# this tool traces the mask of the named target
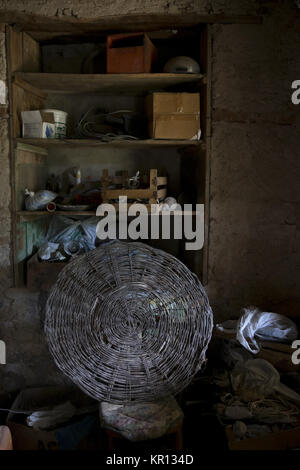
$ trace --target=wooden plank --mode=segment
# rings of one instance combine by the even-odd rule
[[[51,213],[47,211],[36,211],[32,212],[28,211],[17,211],[16,214],[17,218],[21,221],[35,220],[34,219],[46,216],[62,215],[67,217],[68,216],[72,217],[73,216],[96,216],[96,210],[92,211],[56,211]],[[170,214],[170,216],[190,215],[194,216],[198,215],[196,211],[179,211],[175,213],[173,212],[169,212],[166,214]],[[163,216],[165,213],[160,212],[154,208],[152,215],[151,213],[151,204],[145,204],[146,207],[150,215],[154,216]],[[118,210],[118,204],[112,204],[117,210]],[[129,207],[136,205],[135,204],[131,204],[127,206],[127,211]],[[158,204],[154,204],[155,207],[158,208]]]
[[[56,44],[70,44],[78,42],[105,43],[107,36],[107,32],[99,30],[95,31],[82,31],[78,30],[76,33],[70,32],[58,32],[36,31],[29,31],[28,34],[38,42],[42,42],[43,45],[48,44],[52,44],[54,39]],[[160,29],[156,31],[147,31],[147,34],[151,40],[170,39],[174,39],[176,34],[176,38],[180,37],[182,30],[178,30],[175,32],[169,29]],[[189,28],[184,30],[184,37],[193,40],[195,34],[193,29]]]
[[[282,343],[271,341],[259,341],[260,346],[264,349],[270,350],[287,354],[287,355],[291,356],[294,350],[292,349],[290,344]],[[231,339],[236,340],[236,336],[237,335],[228,333],[222,332],[216,329],[214,329],[214,333],[213,331],[214,336],[226,339]]]
[[[212,79],[212,35],[211,26],[207,26],[206,49],[206,83],[205,106],[206,111],[205,130],[206,153],[205,158],[205,202],[204,225],[204,236],[203,259],[202,282],[205,287],[209,282],[209,250],[210,216],[210,191],[211,169],[211,122],[212,92],[212,87],[211,83]]]
[[[8,53],[9,63],[9,75],[15,72],[19,72],[23,71],[23,33],[14,31],[13,28],[9,27],[7,37],[8,35],[9,46],[8,50],[9,54]]]
[[[205,148],[205,144],[203,141],[187,140],[159,140],[155,139],[137,140],[123,140],[107,142],[102,142],[101,140],[93,139],[39,139],[17,138],[15,143],[22,143],[45,148],[74,147],[82,146],[87,147],[105,147],[128,148],[151,147],[190,147],[188,146]]]
[[[154,192],[149,189],[110,189],[105,191],[105,199],[109,200],[110,199],[118,199],[120,195],[121,196],[126,196],[131,199],[146,199],[150,198],[153,194],[153,193]]]
[[[285,353],[291,355],[293,351],[290,344],[281,343],[277,342],[264,341],[260,341],[260,344],[262,348],[266,349],[270,349],[274,351]]]
[[[40,98],[41,92],[37,91],[39,97],[33,96],[31,87],[26,84],[25,90],[12,85],[12,72],[26,70],[23,63],[25,58],[33,54],[33,42],[38,47],[35,41],[30,38],[29,43],[25,41],[27,51],[24,51],[24,41],[25,33],[19,32],[7,26],[7,46],[8,68],[8,78],[9,100],[10,104],[9,111],[11,116],[10,123],[11,176],[12,196],[12,207],[15,209],[21,208],[24,203],[24,190],[28,183],[33,188],[40,189],[39,185],[41,177],[44,175],[45,171],[40,169],[46,167],[33,161],[33,154],[24,152],[25,161],[20,161],[18,158],[20,154],[19,150],[15,152],[13,136],[20,135],[20,112],[25,109],[40,107],[41,103]],[[33,239],[28,236],[22,237],[22,231],[16,219],[15,211],[13,211],[12,218],[13,265],[15,285],[19,286],[23,283],[24,271],[24,261],[19,259],[22,254],[20,247],[22,244],[27,256],[27,248],[24,244]],[[36,232],[34,232],[34,228],[25,224],[26,230],[30,232],[30,228],[32,228],[33,238],[36,238]],[[41,158],[40,154],[37,158]]]
[[[28,164],[31,165],[35,165],[46,164],[46,160],[45,155],[44,155],[40,153],[36,153],[29,151],[20,150],[16,152],[16,164],[19,165],[24,165]]]
[[[44,107],[44,98],[41,97],[26,90],[15,84],[12,84],[12,101],[13,123],[13,137],[21,137],[21,111],[33,110],[40,109]]]
[[[34,87],[29,83],[16,77],[15,76],[13,83],[13,84],[18,86],[22,88],[24,90],[41,98],[42,99],[46,99],[48,94],[39,89],[35,87]]]
[[[5,118],[9,118],[9,113],[8,115],[9,110],[7,105],[0,105],[0,117]]]
[[[43,31],[59,33],[64,33],[68,32],[80,35],[85,32],[94,32],[103,31],[107,32],[132,31],[150,31],[162,29],[190,27],[205,23],[234,24],[260,24],[262,21],[262,16],[254,15],[216,15],[188,13],[189,14],[172,14],[168,13],[160,14],[132,14],[108,16],[108,15],[92,19],[79,19],[70,16],[63,19],[46,17],[42,15],[32,14],[10,10],[1,11],[1,21],[4,23],[13,24],[20,31],[30,31],[31,36],[36,31]]]
[[[168,89],[174,86],[184,85],[192,83],[198,84],[203,77],[202,74],[143,73],[137,74],[69,74],[47,73],[25,73],[19,72],[14,74],[14,80],[23,81],[34,87],[46,92],[65,93],[94,94],[103,94],[112,93],[116,94],[131,93],[135,95],[140,94],[144,94],[154,89]]]
[[[166,185],[167,183],[167,177],[165,176],[161,176],[163,177],[157,177],[157,186],[159,186]]]
[[[151,190],[153,195],[149,200],[149,204],[155,204],[157,201],[157,169],[151,169],[150,172],[150,190]]]
[[[12,81],[12,70],[19,66],[16,62],[15,54],[14,37],[12,29],[7,25],[5,30],[6,34],[6,45],[7,67],[7,75],[9,103],[9,114],[11,118],[9,120],[9,131],[10,153],[10,180],[11,188],[15,188],[15,152],[13,143],[15,119],[13,113],[13,104]],[[12,213],[11,232],[12,254],[12,273],[14,281],[14,285],[18,287],[19,276],[17,262],[17,219],[15,213],[16,202],[15,199],[15,191],[11,191],[11,205],[13,209]]]
[[[295,350],[291,348],[289,353],[282,352],[269,349],[263,347],[260,352],[256,356],[257,358],[261,358],[266,360],[272,364],[279,372],[293,372],[300,371],[300,364],[293,364],[292,359],[292,354]]]
[[[43,155],[48,155],[47,149],[39,146],[39,147],[28,144],[23,142],[24,140],[25,139],[20,139],[19,138],[20,142],[16,142],[17,138],[16,140],[15,138],[16,148],[19,150],[23,150],[28,152],[39,153]]]
[[[41,72],[41,56],[39,43],[26,33],[23,33],[23,66],[22,68],[23,72]]]
[[[280,371],[300,371],[300,364],[298,365],[293,364],[291,360],[292,354],[294,350],[289,344],[280,343],[269,341],[259,342],[261,347],[261,351],[256,355],[254,357],[262,358],[268,361],[275,367]],[[220,331],[215,328],[213,331],[213,335],[218,338],[229,339],[237,341],[235,334],[230,334]]]
[[[150,170],[150,187],[146,189],[107,189],[108,184],[116,180],[116,177],[110,177],[106,168],[102,174],[102,184],[103,188],[102,193],[103,201],[106,202],[113,199],[117,199],[121,196],[126,196],[130,199],[149,199],[149,203],[156,203],[157,197],[163,198],[166,194],[166,189],[160,189],[160,195],[158,195],[157,186],[158,186],[157,169]],[[165,183],[167,183],[167,178],[163,176]],[[127,171],[124,176],[125,176],[127,180]]]

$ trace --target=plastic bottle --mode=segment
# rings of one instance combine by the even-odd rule
[[[76,185],[82,184],[81,183],[81,172],[80,168],[78,168],[76,174]]]

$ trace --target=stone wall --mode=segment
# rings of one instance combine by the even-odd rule
[[[209,266],[208,294],[217,320],[237,315],[240,308],[248,304],[255,304],[268,309],[288,314],[296,311],[300,303],[300,296],[296,283],[299,278],[300,257],[297,248],[299,244],[299,109],[290,102],[292,80],[300,79],[300,59],[298,47],[299,12],[292,1],[229,1],[175,0],[167,2],[160,1],[114,0],[100,2],[86,1],[0,0],[0,12],[6,9],[55,17],[71,16],[75,18],[126,13],[159,13],[247,14],[264,13],[263,25],[213,25],[213,133],[212,137]],[[7,366],[0,366],[0,390],[11,391],[32,385],[52,384],[65,381],[53,364],[48,352],[42,328],[45,297],[22,290],[7,289],[11,282],[10,259],[10,199],[7,120],[0,118],[0,204],[1,212],[0,235],[0,305],[1,311],[0,338],[7,342]],[[0,79],[5,79],[6,69],[3,33],[0,33]]]
[[[299,181],[300,173],[299,148],[300,107],[291,103],[291,83],[300,77],[299,36],[299,17],[295,16],[297,8],[290,2],[282,2],[282,6],[273,9],[264,19],[263,25],[217,25],[213,27],[213,128],[211,168],[211,212],[209,258],[209,276],[208,291],[216,315],[220,318],[227,318],[238,314],[240,307],[253,304],[282,313],[293,314],[300,310],[300,294],[298,289],[300,260],[299,247]]]
[[[26,289],[8,289],[3,295],[1,299],[1,311],[0,338],[6,342],[6,365],[0,365],[0,392],[10,392],[32,386],[39,386],[61,384],[68,382],[56,367],[50,355],[45,339],[43,328],[45,305],[46,298],[44,294],[30,292]]]

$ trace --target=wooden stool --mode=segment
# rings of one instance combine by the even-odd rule
[[[182,421],[178,422],[175,426],[168,430],[164,436],[173,434],[175,439],[175,443],[174,450],[180,451],[183,450],[183,446],[182,429],[183,422]],[[108,450],[111,451],[114,449],[114,440],[116,439],[123,440],[127,440],[121,434],[116,431],[109,429],[105,429],[108,439]]]

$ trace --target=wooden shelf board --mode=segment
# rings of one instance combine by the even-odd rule
[[[14,77],[15,83],[22,87],[22,82],[44,92],[67,93],[92,94],[96,93],[105,94],[111,93],[116,94],[122,94],[126,93],[141,94],[151,91],[151,90],[164,89],[174,86],[186,85],[191,83],[195,84],[205,77],[201,74],[181,74],[159,73],[121,74],[69,74],[47,73],[33,73],[15,72]]]
[[[153,147],[157,148],[162,147],[178,147],[197,146],[202,148],[206,147],[203,141],[191,140],[160,140],[156,139],[138,140],[129,140],[105,142],[94,139],[60,139],[16,138],[16,143],[31,145],[38,147],[48,148],[67,147],[100,147],[133,148],[142,148]]]
[[[96,216],[96,211],[57,211],[53,212],[43,211],[17,211],[16,214],[20,219],[22,221],[28,220],[44,216],[58,215],[65,216]],[[176,214],[181,215],[193,215],[193,216],[197,215],[197,211],[183,211]],[[152,214],[153,215],[157,215],[162,216],[162,213]],[[174,216],[174,212],[170,212],[170,216]],[[147,204],[147,206],[149,212],[149,207]],[[164,213],[165,215],[169,213]]]

